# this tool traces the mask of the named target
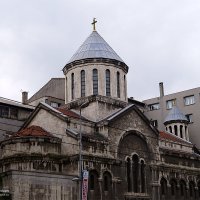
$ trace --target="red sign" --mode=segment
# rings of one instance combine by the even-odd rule
[[[88,180],[89,172],[87,170],[83,170],[83,174],[82,185],[82,200],[87,200],[88,186]]]

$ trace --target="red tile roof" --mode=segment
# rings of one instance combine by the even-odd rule
[[[170,140],[174,142],[178,142],[181,143],[179,142],[183,143],[187,143],[188,142],[181,140],[183,139],[180,139],[177,137],[169,133],[168,133],[161,131],[160,132],[160,139],[163,140],[163,139],[166,140]]]
[[[11,136],[12,137],[24,137],[29,136],[44,137],[54,137],[54,136],[39,126],[33,126],[35,125],[31,126],[21,130],[22,131],[19,131]]]
[[[79,115],[74,112],[70,110],[68,110],[65,108],[58,108],[56,109],[62,113],[67,116],[76,118],[80,118],[80,115]]]

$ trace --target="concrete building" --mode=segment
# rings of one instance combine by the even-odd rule
[[[56,109],[44,102],[40,103],[25,122],[20,130],[15,134],[1,142],[0,183],[0,189],[8,190],[13,200],[77,200],[80,196],[80,186],[84,183],[84,188],[88,188],[85,199],[92,200],[177,200],[192,200],[200,198],[200,156],[194,152],[193,147],[187,136],[187,132],[174,127],[187,126],[188,121],[175,108],[173,113],[169,114],[165,123],[165,131],[173,127],[173,132],[163,131],[159,132],[142,112],[143,104],[127,97],[127,89],[126,76],[128,72],[128,67],[125,63],[99,34],[95,29],[95,21],[93,21],[94,30],[63,69],[65,77],[65,105]],[[84,170],[90,173],[84,182],[80,174]]]
[[[47,83],[37,92],[30,98],[26,102],[30,105],[37,106],[40,102],[44,102],[54,107],[59,107],[65,104],[65,79],[63,78],[53,78]]]
[[[7,137],[13,133],[18,131],[24,122],[28,117],[30,114],[34,109],[34,107],[29,105],[18,102],[8,99],[1,97],[0,98],[0,140],[1,140],[6,137]]]
[[[189,122],[188,127],[190,133],[189,138],[190,136],[190,141],[194,144],[199,148],[200,148],[200,132],[199,134],[200,126],[200,115],[199,111],[200,103],[200,88],[196,88],[183,91],[171,94],[165,95],[164,94],[164,88],[163,83],[159,83],[160,91],[160,96],[158,97],[142,101],[146,104],[145,116],[146,115],[159,130],[164,130],[164,124],[166,117],[174,105],[178,107],[184,114],[187,118]]]

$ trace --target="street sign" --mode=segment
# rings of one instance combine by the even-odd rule
[[[87,200],[88,186],[88,182],[89,172],[87,170],[83,170],[82,175],[83,176],[82,181],[82,200]]]

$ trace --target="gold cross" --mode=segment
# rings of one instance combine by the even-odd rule
[[[91,23],[93,26],[93,31],[97,31],[96,30],[95,24],[97,23],[96,18],[93,18],[93,22]]]

